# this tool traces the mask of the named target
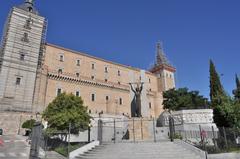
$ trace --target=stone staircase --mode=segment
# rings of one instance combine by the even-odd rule
[[[197,154],[192,151],[181,146],[177,144],[168,141],[165,141],[161,142],[156,142],[158,143],[150,142],[143,142],[133,143],[127,142],[119,143],[113,144],[115,143],[105,143],[82,155],[77,156],[76,158],[79,159],[201,159],[201,157]]]

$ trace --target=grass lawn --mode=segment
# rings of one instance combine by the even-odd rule
[[[55,151],[60,154],[66,157],[68,156],[68,146],[64,146],[66,145],[62,146],[61,146],[54,149],[54,151]],[[71,143],[69,146],[69,152],[71,152],[87,144],[85,143]]]

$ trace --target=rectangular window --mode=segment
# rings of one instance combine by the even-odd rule
[[[106,82],[109,80],[105,79],[105,83]]]
[[[92,69],[95,69],[95,65],[96,64],[92,63]]]
[[[81,75],[78,73],[76,73],[76,76],[79,77]]]
[[[79,66],[80,66],[80,60],[79,59],[76,61],[76,65]]]
[[[149,77],[149,83],[151,83],[151,79]]]
[[[105,73],[108,73],[108,67],[105,67]]]
[[[95,101],[95,94],[92,94],[91,96],[91,100],[94,101]]]
[[[24,42],[29,42],[28,35],[28,33],[24,33],[23,38],[21,40]]]
[[[64,56],[62,55],[59,56],[59,61],[62,62],[64,61]]]
[[[151,102],[149,102],[149,107],[151,110]]]
[[[27,19],[25,24],[24,27],[26,29],[31,29],[31,25],[30,27],[32,20],[30,19],[31,18]]]
[[[119,86],[121,83],[119,80],[118,82]]]
[[[57,96],[61,94],[62,93],[62,89],[60,88],[58,88],[57,91]]]
[[[118,76],[122,75],[121,74],[119,69],[118,72]]]
[[[78,91],[76,91],[76,96],[79,97],[80,96],[80,92]]]
[[[106,96],[106,101],[108,101],[109,100],[109,96]]]
[[[21,53],[20,56],[20,60],[23,61],[24,61],[25,57],[25,54]]]
[[[122,98],[119,98],[119,105],[122,105]]]
[[[92,75],[91,78],[93,81],[95,78],[95,76]]]
[[[62,74],[63,72],[63,70],[62,69],[58,69],[58,74]]]
[[[18,77],[16,79],[16,85],[20,85],[21,81],[21,79],[22,78]]]

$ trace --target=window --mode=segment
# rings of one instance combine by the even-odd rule
[[[21,40],[24,42],[29,42],[28,35],[28,33],[24,33],[23,38]]]
[[[108,73],[108,67],[105,67],[105,73]]]
[[[76,73],[76,76],[79,77],[81,75],[78,73]]]
[[[78,91],[76,91],[76,96],[79,97],[80,96],[80,92]]]
[[[106,82],[109,80],[105,79],[105,83]]]
[[[62,74],[63,72],[63,70],[62,69],[58,69],[58,74]]]
[[[91,97],[91,101],[95,101],[95,94],[92,94]]]
[[[149,102],[149,109],[151,109],[151,102]]]
[[[21,81],[21,79],[22,78],[18,77],[16,79],[16,85],[20,85]]]
[[[122,75],[121,74],[120,70],[118,70],[118,76]]]
[[[119,80],[118,82],[119,86],[121,84]]]
[[[92,69],[95,69],[95,65],[96,64],[92,63]]]
[[[24,27],[26,29],[31,29],[30,25],[31,25],[32,20],[30,18],[28,19],[27,19],[25,24]]]
[[[149,83],[151,83],[151,79],[149,77]]]
[[[106,96],[106,101],[108,101],[109,100],[109,96]]]
[[[151,92],[152,91],[150,87],[149,91]]]
[[[62,55],[59,56],[59,61],[63,62],[64,60],[64,56]]]
[[[79,66],[80,66],[80,60],[78,60],[80,59],[76,60],[76,65]]]
[[[119,98],[119,105],[122,105],[122,98]]]
[[[89,109],[89,114],[91,114],[91,109]]]
[[[170,73],[170,78],[172,78],[172,75]]]
[[[57,91],[57,96],[61,94],[62,93],[62,89],[60,88],[58,88]]]
[[[93,81],[95,78],[95,76],[92,75],[91,78]]]
[[[24,61],[25,57],[25,54],[21,53],[20,56],[20,60],[23,61]]]

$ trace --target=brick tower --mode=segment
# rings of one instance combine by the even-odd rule
[[[158,91],[160,92],[165,91],[167,90],[175,87],[175,79],[174,74],[176,71],[176,70],[170,63],[167,59],[164,53],[160,42],[157,43],[156,52],[156,60],[154,66],[150,69],[150,73],[151,72],[157,75],[158,79]]]
[[[39,15],[38,12],[34,6],[34,0],[26,0],[22,5],[18,6],[12,8],[6,21],[0,51],[0,111],[33,112],[33,96],[35,87],[37,71],[41,67],[43,58],[45,38],[46,22],[45,18]]]

